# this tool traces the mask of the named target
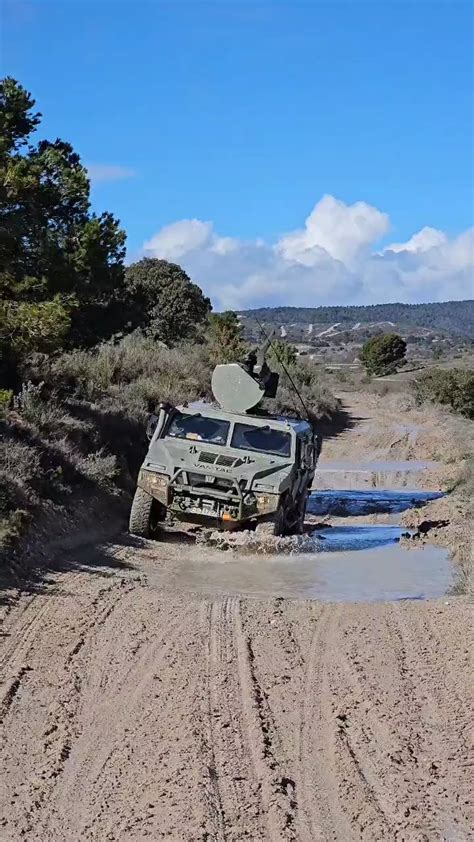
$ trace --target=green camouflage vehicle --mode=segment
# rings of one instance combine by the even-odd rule
[[[213,394],[221,407],[203,403],[177,407],[160,403],[157,413],[152,415],[148,429],[149,449],[140,471],[130,515],[129,530],[134,535],[157,538],[167,518],[222,529],[255,528],[258,533],[277,535],[295,534],[302,531],[307,503],[321,447],[321,440],[308,421],[255,413],[263,397],[275,397],[279,376],[271,372],[265,362],[264,350],[251,354],[245,364],[238,363],[216,366],[212,380]]]

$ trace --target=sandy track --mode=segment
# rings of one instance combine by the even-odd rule
[[[418,842],[474,840],[474,782],[472,660],[472,606],[465,598],[376,604],[329,604],[278,598],[256,599],[225,595],[232,590],[232,575],[222,577],[231,586],[220,595],[192,576],[197,558],[214,551],[170,538],[167,542],[134,544],[129,541],[65,551],[36,592],[9,592],[0,608],[3,624],[0,636],[0,734],[3,774],[0,781],[0,840],[111,840],[166,839],[188,842],[352,840]],[[394,417],[373,426],[373,406],[351,407],[358,424],[327,444],[325,459],[393,454],[411,458],[410,442],[392,437]]]
[[[71,570],[51,574],[49,582],[36,594],[19,594],[5,606],[1,653],[2,689],[0,699],[3,776],[0,793],[1,839],[133,840],[142,838],[188,840],[398,840],[469,839],[474,819],[468,796],[474,768],[470,746],[472,719],[469,652],[470,606],[464,601],[359,605],[334,605],[282,600],[247,600],[235,597],[206,597],[153,586],[152,568],[171,566],[177,553],[193,553],[192,547],[143,545],[142,550],[120,544],[68,555],[77,565]]]

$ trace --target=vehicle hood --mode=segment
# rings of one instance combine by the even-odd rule
[[[208,444],[204,442],[193,442],[182,440],[160,439],[151,444],[143,467],[172,477],[179,468],[201,474],[245,480],[246,488],[250,489],[254,482],[264,481],[278,489],[280,482],[290,473],[293,463],[292,458],[240,450]]]

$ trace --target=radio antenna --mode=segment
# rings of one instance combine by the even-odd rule
[[[306,405],[291,375],[280,356],[277,348],[272,341],[272,337],[267,334],[263,326],[257,317],[255,315],[255,319],[262,333],[269,345],[271,347],[276,358],[286,375],[303,408],[307,420],[310,421],[310,414]]]

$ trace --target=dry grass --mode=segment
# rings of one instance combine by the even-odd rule
[[[76,350],[50,358],[36,354],[25,369],[25,383],[13,402],[13,410],[5,409],[0,422],[3,434],[0,446],[0,531],[4,544],[18,535],[27,518],[36,517],[44,505],[73,508],[76,495],[107,494],[106,505],[113,506],[116,499],[133,491],[135,478],[146,451],[145,422],[149,403],[165,400],[178,404],[211,397],[210,388],[212,366],[206,345],[186,345],[171,349],[142,336],[132,335],[117,343],[104,343],[92,351]],[[318,417],[330,416],[337,411],[339,403],[315,367],[299,364],[294,373],[299,389],[310,411]],[[277,410],[294,414],[296,402],[283,376]]]

